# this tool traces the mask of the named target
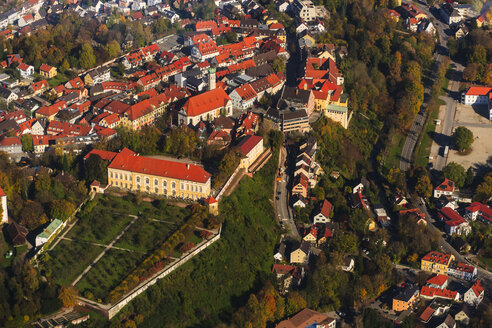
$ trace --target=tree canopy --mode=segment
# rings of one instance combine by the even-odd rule
[[[457,128],[456,128],[452,136],[453,140],[459,151],[463,152],[464,151],[470,148],[474,140],[474,137],[472,131],[465,127],[461,126]]]

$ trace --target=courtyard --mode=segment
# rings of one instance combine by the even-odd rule
[[[457,150],[450,147],[448,156],[447,163],[454,162],[461,164],[466,169],[472,167],[478,172],[482,171],[491,166],[492,164],[492,144],[491,140],[492,128],[492,122],[488,118],[488,111],[486,106],[473,106],[461,104],[457,104],[456,112],[454,120],[454,128],[461,126],[464,126],[472,131],[474,136],[474,141],[471,147],[471,150],[465,154],[461,154]]]

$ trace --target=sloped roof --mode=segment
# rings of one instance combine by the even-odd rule
[[[203,114],[215,109],[225,107],[227,103],[230,99],[223,89],[219,88],[217,89],[211,90],[195,96],[189,98],[183,106],[183,108],[186,112],[187,116],[195,116]]]
[[[142,156],[140,156],[134,152],[126,148],[125,148],[119,153],[118,153],[108,167],[109,168],[128,171],[150,175],[166,177],[182,180],[188,180],[203,183],[207,182],[211,175],[200,166],[195,164],[189,164],[182,162],[158,159]]]
[[[249,153],[258,143],[263,142],[263,138],[260,136],[253,135],[249,135],[242,139],[238,146],[237,146],[241,153],[246,157]]]

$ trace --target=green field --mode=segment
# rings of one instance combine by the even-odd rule
[[[83,278],[79,282],[76,286],[81,295],[91,298],[95,300],[100,299],[106,302],[106,298],[111,290],[120,283],[137,264],[142,260],[144,255],[142,253],[122,251],[122,250],[111,249],[105,254]]]
[[[396,133],[393,137],[391,145],[391,147],[386,158],[384,162],[384,167],[388,170],[392,168],[398,168],[402,151],[405,141],[405,136],[399,133]]]
[[[85,268],[102,252],[103,248],[101,247],[81,242],[74,242],[66,240],[62,240],[53,250],[45,252],[49,255],[49,259],[42,265],[50,271],[55,281],[62,285],[67,285],[72,283],[78,275],[82,273]]]
[[[155,221],[148,219],[138,219],[115,244],[114,246],[134,250],[143,253],[150,251],[163,242],[170,236],[173,231],[177,229],[179,225],[172,224]]]

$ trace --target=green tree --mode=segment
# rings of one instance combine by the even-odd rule
[[[492,175],[489,173],[490,174],[486,175],[483,181],[477,187],[474,197],[477,201],[487,201],[491,199],[492,197]]]
[[[111,58],[115,58],[116,57],[120,54],[121,50],[119,43],[115,40],[112,40],[107,44],[106,49],[108,53],[108,54]]]
[[[64,221],[75,211],[75,207],[74,203],[67,200],[54,200],[51,204],[50,209],[50,213],[51,217],[60,219],[60,220]]]
[[[95,66],[96,60],[92,46],[88,43],[84,43],[81,48],[80,52],[79,53],[79,62],[81,67],[85,69],[87,69],[91,68]]]
[[[58,297],[62,302],[64,307],[71,307],[75,305],[78,294],[76,289],[72,286],[64,286],[60,288],[59,296]]]
[[[285,71],[286,65],[285,61],[283,57],[277,57],[273,60],[272,64],[272,68],[277,72],[283,72]]]
[[[444,177],[454,181],[457,187],[463,187],[465,182],[466,176],[465,169],[459,164],[455,162],[451,162],[443,169],[443,173]]]
[[[29,134],[23,134],[21,138],[22,146],[22,150],[26,152],[32,152],[34,149],[33,140],[31,135]]]
[[[455,129],[452,137],[455,144],[458,148],[458,150],[462,152],[470,148],[474,140],[474,137],[472,131],[465,127],[461,126]]]
[[[417,183],[415,187],[415,191],[421,196],[425,198],[427,198],[431,197],[433,187],[429,178],[427,175],[423,175],[418,178]]]

